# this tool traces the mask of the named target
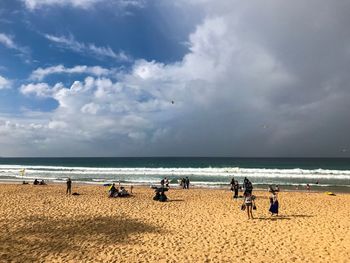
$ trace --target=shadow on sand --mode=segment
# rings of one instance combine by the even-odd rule
[[[185,200],[181,199],[168,199],[168,202],[182,202]]]
[[[45,217],[33,216],[27,218],[22,226],[12,231],[10,230],[0,236],[0,242],[3,246],[0,250],[0,261],[3,262],[37,262],[41,260],[45,261],[45,256],[60,256],[69,254],[80,255],[87,249],[92,249],[94,245],[103,246],[119,243],[137,243],[134,234],[151,233],[160,233],[160,229],[133,219],[110,217],[96,217],[76,219],[71,218],[52,219]]]
[[[259,217],[255,219],[262,220],[272,221],[283,220],[291,220],[293,218],[305,218],[314,217],[311,215],[281,215],[277,216],[261,217]]]

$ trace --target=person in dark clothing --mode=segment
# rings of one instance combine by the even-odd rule
[[[246,189],[246,187],[249,181],[246,176],[244,179],[243,186],[243,188]]]
[[[186,179],[184,178],[183,177],[181,183],[182,181],[182,185],[183,189],[186,189]]]
[[[190,181],[188,177],[186,177],[185,182],[187,190],[188,188],[189,190]]]
[[[38,185],[39,183],[39,182],[36,178],[33,183],[33,185]]]
[[[235,181],[233,177],[230,183],[230,190],[233,191],[234,191],[234,189]]]
[[[116,188],[114,183],[113,183],[109,190],[109,197],[114,197],[117,192],[118,192],[117,188]]]
[[[232,198],[238,198],[239,185],[237,180],[236,182],[235,180],[233,187],[234,193],[234,197]]]
[[[163,178],[160,183],[162,185],[160,186],[164,188],[165,180]]]
[[[67,183],[67,187],[66,194],[71,194],[71,190],[72,182],[70,178],[68,178],[67,181],[66,185]]]
[[[247,193],[251,195],[252,195],[253,187],[252,183],[248,180],[247,181],[245,188],[245,194],[244,192],[245,196]]]

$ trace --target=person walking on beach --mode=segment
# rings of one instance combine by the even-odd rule
[[[269,212],[271,212],[271,216],[275,214],[278,215],[279,202],[278,201],[277,197],[277,193],[274,191],[271,192],[270,201],[270,205]]]
[[[234,191],[234,188],[235,182],[234,178],[232,178],[230,184],[230,190],[233,191]]]
[[[66,195],[67,194],[71,194],[71,190],[72,182],[70,178],[68,178],[66,183],[67,185]]]
[[[238,181],[235,181],[233,187],[234,194],[233,198],[236,198],[234,199],[238,198],[238,196],[239,186]]]
[[[185,182],[187,190],[188,188],[189,190],[190,181],[188,177],[186,177]]]
[[[252,196],[249,192],[247,193],[246,193],[243,204],[242,206],[246,206],[245,207],[247,211],[248,219],[254,219],[252,212],[253,208],[254,206],[255,208],[255,204]]]

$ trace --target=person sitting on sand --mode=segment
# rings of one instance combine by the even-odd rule
[[[118,196],[121,197],[125,197],[129,196],[129,194],[127,190],[123,187],[121,187],[118,193]]]
[[[45,180],[41,180],[39,184],[41,185],[45,185],[47,184],[43,181]]]
[[[278,203],[277,194],[275,191],[273,191],[270,197],[270,206],[269,210],[271,213],[271,215],[275,215],[274,214],[278,215],[279,201]]]
[[[33,183],[33,185],[38,185],[39,183],[39,182],[36,178]]]
[[[109,197],[115,197],[115,195],[118,191],[117,188],[116,188],[114,183],[113,183],[110,188],[109,191]]]
[[[248,219],[253,219],[253,213],[252,215],[253,205],[255,208],[255,204],[253,199],[254,199],[252,195],[250,194],[252,193],[247,192],[244,199],[243,204],[246,208],[248,217]]]

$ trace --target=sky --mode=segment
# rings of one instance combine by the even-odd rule
[[[40,157],[172,156],[293,157],[350,157],[350,86],[350,30],[350,3],[345,0],[332,1],[320,0],[301,1],[259,0],[243,1],[227,0],[0,0],[0,157]]]

